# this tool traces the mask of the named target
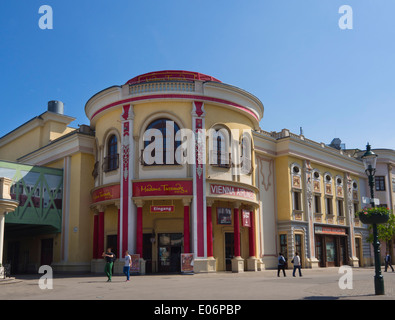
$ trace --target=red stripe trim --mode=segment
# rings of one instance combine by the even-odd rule
[[[118,101],[107,105],[101,108],[92,115],[91,120],[100,113],[110,108],[118,105],[132,102],[139,101],[154,99],[181,99],[200,100],[204,101],[215,102],[229,105],[237,108],[250,114],[258,121],[259,120],[255,113],[245,107],[233,102],[227,100],[216,98],[196,95],[176,94],[161,94],[157,95],[151,95],[136,97]]]

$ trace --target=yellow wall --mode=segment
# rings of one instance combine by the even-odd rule
[[[290,168],[293,163],[297,163],[303,169],[303,160],[292,156],[283,156],[276,158],[276,176],[277,194],[278,216],[278,220],[290,220],[292,217],[292,189],[291,172]],[[331,184],[332,186],[332,210],[334,217],[338,216],[337,200],[336,193],[336,176],[340,176],[343,181],[343,198],[344,202],[343,211],[343,216],[346,216],[346,189],[347,183],[344,177],[344,171],[341,171],[312,162],[310,163],[312,170],[317,169],[320,174],[320,190],[322,221],[324,224],[326,217],[325,186],[326,184],[324,175],[327,173],[331,174],[332,178]],[[301,199],[303,212],[307,212],[304,204],[305,192],[303,188],[303,172],[301,172],[302,195]],[[350,175],[351,179],[359,181],[357,176]],[[358,200],[360,196],[359,193],[359,186],[358,189]],[[318,193],[314,193],[314,195],[318,195]],[[314,209],[314,204],[312,208]]]
[[[108,112],[98,119],[97,124],[96,122],[95,131],[96,129],[95,135],[100,145],[104,144],[107,137],[107,133],[112,129],[116,129],[118,132],[120,136],[121,134],[121,116],[122,112],[121,110],[121,106],[113,110]]]
[[[289,157],[285,156],[281,157],[275,158],[276,178],[277,196],[278,216],[278,220],[287,220],[291,219],[292,209],[291,188],[290,171],[289,166],[290,162]]]
[[[68,127],[65,124],[53,121],[47,121],[44,126],[36,127],[7,144],[0,148],[0,159],[10,161],[15,161],[19,158],[42,147],[46,145],[53,140],[54,140],[76,129]]]
[[[94,187],[93,178],[91,174],[91,168],[93,168],[94,162],[94,158],[92,155],[81,153],[71,156],[70,189],[70,201],[69,224],[69,262],[77,262],[90,261],[92,254],[92,250],[93,232],[92,228],[93,222],[93,214],[90,210],[91,198],[90,190]],[[77,232],[73,231],[75,227],[79,228]]]

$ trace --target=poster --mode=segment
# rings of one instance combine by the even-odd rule
[[[250,211],[246,210],[243,209],[242,212],[242,226],[245,227],[251,227],[251,224]]]
[[[181,272],[186,273],[193,273],[193,254],[191,253],[182,253],[181,256]]]
[[[139,273],[140,271],[140,265],[139,261],[140,259],[140,255],[138,254],[131,254],[132,265],[130,271],[130,273]]]
[[[231,208],[222,208],[218,207],[217,210],[217,224],[226,225],[231,225],[232,223],[232,212]]]

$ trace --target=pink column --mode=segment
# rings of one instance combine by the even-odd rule
[[[212,209],[211,205],[212,204],[208,205],[206,209],[207,213],[207,257],[213,257],[213,250],[212,231]]]
[[[104,234],[104,209],[101,209],[99,213],[98,224],[98,237],[97,252],[98,258],[101,258],[104,251],[104,241],[105,243]]]
[[[189,204],[184,203],[184,253],[190,253],[190,218],[189,213],[190,209]]]
[[[250,219],[249,238],[249,256],[251,257],[255,257],[256,255],[255,236],[255,216],[254,211],[250,211]]]
[[[99,216],[96,214],[94,214],[93,232],[93,259],[98,259],[98,224]]]
[[[116,205],[118,209],[118,217],[117,234],[117,240],[118,252],[116,253],[118,258],[119,258],[123,257],[123,253],[121,251],[121,245],[122,243],[121,238],[120,227],[121,215],[120,204],[116,204]],[[126,250],[127,249],[123,250],[126,251]]]
[[[142,204],[138,204],[137,207],[137,221],[136,232],[136,253],[139,254],[140,254],[140,258],[143,258],[143,220],[142,213],[143,211]]]
[[[240,208],[236,207],[234,209],[234,253],[235,257],[240,257],[241,253],[240,246],[240,224],[239,213],[239,209]]]

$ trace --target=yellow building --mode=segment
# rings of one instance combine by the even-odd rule
[[[90,123],[75,130],[68,125],[75,119],[63,115],[63,105],[58,102],[51,102],[49,110],[0,138],[0,159],[11,163],[0,164],[0,174],[19,164],[10,178],[14,180],[14,198],[24,199],[22,208],[6,220],[6,236],[5,255],[14,264],[20,265],[18,271],[37,270],[39,265],[49,261],[56,271],[103,272],[104,263],[101,254],[110,246],[120,259],[127,249],[135,260],[134,271],[142,273],[192,271],[197,272],[234,271],[256,271],[277,266],[278,252],[283,251],[289,259],[295,251],[300,251],[304,267],[314,267],[346,264],[359,265],[367,263],[363,241],[366,231],[353,217],[353,212],[360,207],[361,196],[365,195],[363,166],[361,162],[334,149],[293,134],[286,130],[278,133],[261,131],[259,125],[264,109],[260,100],[248,92],[201,73],[184,71],[159,71],[138,76],[119,86],[113,86],[99,92],[89,99],[84,108]],[[23,181],[23,171],[41,173],[42,184]],[[62,187],[50,186],[49,175],[62,176]],[[33,222],[37,231],[23,236],[16,225],[22,225],[30,230]],[[30,210],[43,218],[29,223],[24,220]],[[61,223],[48,221],[50,214],[61,216]],[[115,270],[121,272],[122,260],[118,259]],[[56,205],[56,193],[61,195]],[[188,262],[193,257],[192,267]]]
[[[355,217],[355,213],[361,209],[361,198],[366,195],[366,178],[362,162],[352,157],[344,151],[311,140],[284,129],[280,132],[266,132],[262,130],[254,133],[256,162],[261,201],[262,233],[262,260],[266,266],[274,267],[277,263],[278,252],[282,252],[290,262],[296,251],[300,255],[303,266],[313,268],[347,265],[362,266],[371,264],[370,249],[365,239],[368,234],[367,229]]]

